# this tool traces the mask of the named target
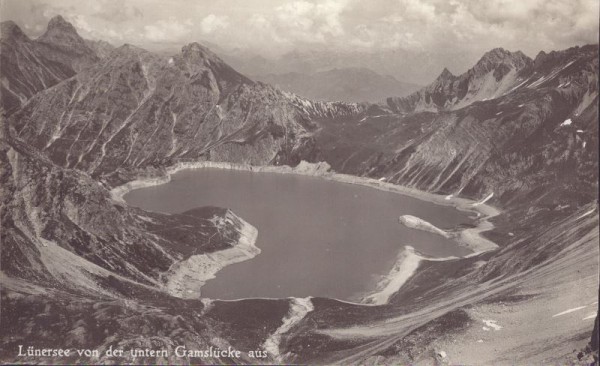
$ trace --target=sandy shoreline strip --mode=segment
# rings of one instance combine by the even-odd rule
[[[228,265],[248,260],[253,258],[262,251],[255,245],[259,231],[253,226],[237,217],[225,217],[229,219],[240,219],[243,223],[240,232],[240,236],[235,246],[226,249],[211,253],[194,255],[180,262],[175,263],[171,267],[163,276],[166,291],[171,295],[176,297],[183,298],[198,299],[201,295],[201,289],[208,280],[215,278],[216,273]],[[228,211],[227,215],[235,215]]]
[[[297,166],[293,168],[288,166],[256,166],[248,164],[239,164],[224,162],[200,161],[202,162],[181,162],[167,168],[164,176],[143,178],[134,180],[114,188],[110,191],[112,198],[117,201],[123,202],[123,196],[132,190],[169,183],[172,175],[180,171],[207,168],[212,168],[258,172],[305,175],[317,177],[338,182],[361,185],[389,192],[393,192],[417,198],[426,201],[446,206],[453,206],[460,210],[472,212],[478,212],[485,217],[497,216],[501,212],[496,208],[486,204],[482,201],[477,202],[464,198],[455,197],[451,195],[447,196],[430,193],[407,187],[397,185],[372,178],[349,175],[329,171],[331,167],[326,162],[310,163],[303,161]]]
[[[386,304],[394,293],[398,291],[402,286],[417,270],[422,258],[416,254],[414,248],[410,246],[405,246],[398,256],[397,260],[388,275],[383,278],[378,284],[375,292],[363,298],[362,302],[367,304],[378,305]]]
[[[296,167],[282,166],[257,166],[224,162],[201,161],[203,162],[181,162],[167,168],[164,176],[138,179],[114,188],[110,192],[112,199],[125,204],[123,197],[132,190],[169,183],[172,175],[180,171],[207,168],[211,168],[283,174],[293,174],[317,177],[341,183],[354,184],[405,195],[440,205],[452,206],[459,210],[477,213],[477,227],[465,229],[452,234],[452,238],[460,244],[467,247],[473,252],[465,257],[473,256],[498,248],[496,244],[481,236],[482,232],[494,229],[493,224],[488,219],[499,214],[501,210],[484,203],[492,197],[493,193],[488,194],[485,198],[477,202],[452,195],[439,195],[397,185],[376,179],[332,172],[327,162],[311,163],[303,161]],[[178,273],[171,275],[173,283],[169,291],[184,296],[188,294],[198,296],[202,285],[224,266],[251,258],[258,253],[251,255],[234,250],[237,246],[224,251],[235,251],[220,259],[217,254],[222,252],[212,253],[210,258],[204,258],[205,255],[194,256],[199,258],[187,260]],[[417,254],[411,246],[406,246],[400,253],[396,262],[390,273],[381,280],[375,292],[364,298],[365,304],[376,305],[386,304],[390,297],[418,270],[419,264],[422,260],[431,260],[435,261],[457,259],[459,257],[439,258],[427,258]],[[444,231],[419,218],[413,217],[406,221],[417,223],[414,228],[419,229]],[[192,286],[182,285],[189,280],[196,284]],[[224,264],[217,266],[216,261],[224,260]],[[236,258],[232,262],[229,257]]]
[[[379,282],[375,291],[369,295],[364,297],[362,301],[364,304],[377,305],[382,305],[387,304],[389,300],[408,280],[417,271],[421,261],[444,261],[461,259],[458,257],[451,257],[435,258],[427,257],[419,253],[411,246],[406,246],[401,250],[391,271]]]

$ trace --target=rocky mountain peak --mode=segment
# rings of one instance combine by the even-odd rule
[[[5,21],[0,23],[0,28],[1,26],[0,33],[3,40],[11,39],[26,40],[30,40],[27,36],[14,21]]]
[[[83,39],[77,32],[74,26],[58,14],[49,21],[46,32],[37,39],[41,42],[54,44],[59,47],[67,49],[71,52],[81,53],[82,52],[91,52]]]
[[[493,58],[491,57],[501,58],[506,57],[511,55],[511,52],[501,47],[497,47],[485,53],[482,57],[483,58]]]
[[[439,81],[451,80],[455,78],[455,74],[454,76],[447,68],[444,68],[440,75],[438,76],[436,80]]]
[[[475,66],[475,68],[482,67],[488,70],[499,65],[511,65],[518,69],[520,69],[532,63],[531,59],[520,51],[513,52],[506,50],[502,48],[495,48],[485,53]]]
[[[536,72],[543,73],[547,72],[558,65],[563,64],[578,58],[585,54],[588,57],[598,56],[598,44],[589,44],[580,47],[578,46],[573,47],[560,51],[554,51],[548,52],[540,51],[533,62]]]
[[[182,54],[183,58],[191,62],[210,61],[216,62],[214,61],[223,62],[211,50],[204,46],[203,46],[196,42],[192,42],[182,48]]]
[[[126,43],[121,46],[115,49],[118,53],[123,54],[136,54],[148,52],[142,48]]]
[[[47,30],[55,30],[55,29],[74,32],[75,33],[77,33],[73,25],[64,19],[61,15],[54,16],[56,17],[51,18],[47,26]]]
[[[488,100],[501,95],[512,87],[517,77],[524,77],[530,72],[533,66],[533,60],[520,51],[512,52],[503,48],[494,48],[484,54],[476,64],[465,73],[455,76],[446,67],[442,72],[432,83],[421,90],[405,98],[387,99],[393,110],[402,111],[452,109],[460,108],[479,100]]]
[[[252,83],[250,79],[239,73],[227,64],[216,54],[206,47],[196,42],[193,42],[183,47],[181,52],[181,58],[186,68],[195,72],[201,69],[207,68],[211,70],[215,78],[219,83],[226,82],[231,84],[246,83]]]

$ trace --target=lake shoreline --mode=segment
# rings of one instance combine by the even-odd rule
[[[267,173],[290,174],[317,177],[328,180],[342,183],[359,185],[389,192],[400,194],[443,206],[451,206],[461,211],[477,214],[476,227],[464,229],[454,232],[453,239],[461,246],[468,248],[472,253],[462,257],[434,258],[428,258],[401,250],[397,260],[390,272],[380,280],[375,291],[362,298],[365,305],[384,305],[394,293],[398,291],[406,281],[416,273],[422,260],[453,260],[475,256],[499,248],[496,244],[485,238],[480,234],[495,228],[489,219],[501,213],[499,209],[485,203],[494,193],[479,201],[475,201],[459,197],[439,195],[401,186],[375,179],[338,173],[330,171],[330,165],[324,162],[316,163],[309,163],[302,161],[297,167],[281,166],[258,166],[221,162],[201,161],[203,162],[181,162],[165,169],[162,176],[154,177],[143,177],[113,188],[110,193],[113,200],[122,204],[126,204],[123,198],[129,191],[164,184],[171,181],[171,176],[182,170],[192,170],[210,168]],[[227,250],[235,252],[236,246]],[[406,268],[409,263],[409,271],[399,269]],[[412,243],[403,243],[408,246]]]
[[[230,211],[226,214],[226,219],[232,220],[237,219],[241,221],[241,226],[239,230],[239,237],[235,245],[229,248],[210,253],[194,255],[182,261],[174,263],[164,275],[165,285],[165,289],[170,295],[181,298],[193,299],[201,297],[201,289],[207,281],[213,279],[220,270],[229,265],[244,261],[249,260],[260,254],[261,250],[255,245],[258,237],[258,230],[253,226]]]

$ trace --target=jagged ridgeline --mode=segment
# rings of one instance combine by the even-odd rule
[[[43,151],[56,164],[89,172],[95,175],[111,173],[120,168],[144,167],[153,164],[167,165],[177,159],[207,159],[239,161],[243,160],[255,164],[299,162],[299,151],[312,148],[306,138],[308,133],[316,128],[309,118],[320,115],[357,113],[359,106],[337,103],[312,103],[282,92],[264,84],[254,82],[232,69],[207,48],[194,43],[183,48],[181,54],[170,57],[162,57],[128,44],[113,50],[102,62],[92,65],[75,76],[39,94],[12,117],[16,134],[23,140]],[[63,27],[63,33],[75,32],[73,28]],[[55,38],[76,39],[76,35]],[[87,49],[84,42],[76,43]]]
[[[0,189],[2,204],[2,296],[0,361],[7,363],[39,362],[39,358],[19,358],[14,351],[21,345],[67,348],[150,348],[171,350],[184,343],[188,349],[235,348],[244,352],[268,349],[272,362],[365,364],[370,363],[406,364],[434,360],[439,344],[472,346],[478,338],[477,310],[509,305],[512,323],[530,322],[533,310],[555,299],[569,305],[574,287],[596,286],[598,249],[597,183],[598,179],[598,50],[597,44],[538,55],[534,60],[519,52],[493,49],[465,74],[456,77],[446,70],[430,85],[404,98],[391,97],[381,104],[315,102],[246,77],[233,69],[207,48],[195,42],[166,57],[127,44],[120,47],[81,38],[72,25],[59,16],[52,19],[44,35],[32,40],[12,21],[3,22],[0,55],[2,117]],[[142,176],[163,176],[167,167],[182,162],[210,161],[262,165],[295,165],[302,161],[326,161],[337,172],[380,179],[434,193],[475,198],[488,197],[503,213],[493,219],[496,228],[485,235],[500,245],[500,250],[469,258],[421,264],[417,273],[384,306],[366,306],[329,299],[252,299],[230,302],[187,299],[168,288],[172,267],[194,255],[215,253],[237,245],[254,232],[252,226],[226,208],[206,207],[171,215],[152,213],[127,206],[110,195],[110,189]],[[550,328],[528,334],[508,333],[508,337],[527,344],[496,343],[497,351],[490,349],[488,364],[506,361],[532,363],[573,361],[572,346],[588,340],[590,327],[582,323],[567,329]],[[49,363],[78,363],[101,362],[77,355],[43,360]],[[257,363],[244,355],[235,359],[201,359],[206,363]],[[137,358],[134,363],[181,362],[178,358],[164,359]],[[522,357],[504,359],[501,353]]]
[[[596,44],[547,54],[542,52],[533,60],[521,53],[495,49],[485,54],[475,66],[460,76],[454,76],[446,68],[432,84],[404,98],[387,98],[387,104],[394,113],[391,117],[383,108],[371,108],[367,116],[343,124],[344,135],[338,138],[333,135],[340,127],[340,123],[324,123],[325,127],[316,135],[322,156],[336,169],[359,175],[367,175],[427,191],[478,197],[494,192],[496,201],[506,204],[530,203],[538,199],[565,204],[573,199],[582,204],[596,198],[597,176],[597,156],[598,48]]]

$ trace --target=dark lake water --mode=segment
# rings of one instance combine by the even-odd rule
[[[210,205],[229,208],[258,229],[257,246],[263,251],[251,260],[231,265],[218,272],[215,279],[208,281],[202,289],[202,297],[222,299],[234,299],[252,297],[267,297],[274,298],[320,296],[357,301],[364,294],[374,290],[377,282],[391,270],[398,254],[406,244],[428,255],[438,257],[468,254],[467,250],[438,235],[407,228],[398,223],[398,216],[407,214],[420,217],[441,228],[451,228],[458,224],[471,222],[466,214],[451,207],[441,206],[406,196],[355,185],[329,181],[316,177],[205,168],[196,170],[186,170],[173,175],[171,183],[132,191],[123,198],[131,205],[156,212],[175,213],[182,212],[196,207]]]

